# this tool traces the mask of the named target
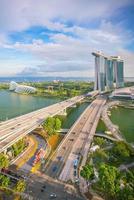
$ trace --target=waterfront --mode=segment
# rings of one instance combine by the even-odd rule
[[[78,108],[73,108],[71,111],[71,113],[70,111],[66,117],[64,117],[62,127],[66,129],[71,128],[71,127],[82,113],[86,108],[89,104],[90,103],[83,103],[78,106],[76,107]]]
[[[61,101],[61,99],[57,98],[48,98],[39,96],[25,95],[17,94],[13,92],[11,92],[7,90],[0,90],[0,121],[1,121],[25,114],[38,109],[48,106],[57,102]]]
[[[119,128],[121,132],[125,137],[128,142],[134,142],[134,109],[125,108],[123,107],[116,107],[115,109],[115,107],[111,109],[111,114],[110,118],[113,123],[119,126]]]
[[[38,109],[48,106],[57,102],[61,101],[61,99],[57,98],[51,98],[53,97],[48,98],[39,96],[23,95],[18,94],[11,92],[10,92],[7,90],[0,90],[0,121],[12,118],[20,115],[25,114]],[[64,117],[63,127],[66,128],[70,128],[75,121],[88,105],[88,103],[83,103],[76,108],[78,109],[73,108],[70,113],[69,111],[68,117]]]

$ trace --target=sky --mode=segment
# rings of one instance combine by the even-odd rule
[[[94,77],[94,57],[90,54],[94,51],[101,51],[108,55],[120,55],[124,62],[125,77],[134,77],[134,0],[0,0],[0,76],[47,76],[78,77]]]

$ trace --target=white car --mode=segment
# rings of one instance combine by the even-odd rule
[[[52,199],[57,197],[58,196],[54,193],[52,193],[51,195],[50,193],[50,198],[52,198]]]

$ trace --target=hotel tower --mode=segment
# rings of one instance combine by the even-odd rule
[[[106,56],[100,52],[93,52],[92,55],[95,56],[95,84],[94,88],[95,90],[99,90],[100,92],[109,91],[113,89],[114,88],[119,88],[124,86],[124,64],[123,60],[121,60],[119,56],[109,56],[111,57]]]

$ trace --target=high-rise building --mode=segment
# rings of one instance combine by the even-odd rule
[[[113,66],[113,61],[111,59],[107,59],[106,68],[106,89],[109,90],[113,89],[114,83],[113,85],[114,81]]]
[[[111,57],[113,61],[114,78],[114,81],[116,85],[116,88],[119,88],[124,86],[124,64],[123,60],[121,60],[119,56],[113,56]]]
[[[105,57],[100,53],[102,52],[94,52],[92,53],[95,57],[95,85],[94,89],[96,90],[103,91],[105,90],[106,78],[106,68],[105,64],[106,66],[106,61]]]
[[[112,90],[115,85],[116,88],[123,87],[124,85],[124,76],[123,72],[124,64],[123,60],[121,60],[119,56],[114,56],[108,57],[103,54],[100,52],[94,52],[91,54],[95,56],[95,85],[94,89],[97,90],[101,91],[100,92]]]

